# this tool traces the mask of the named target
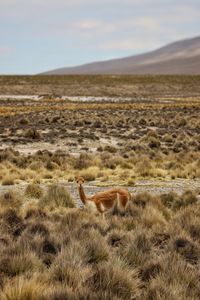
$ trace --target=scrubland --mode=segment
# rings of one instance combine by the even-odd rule
[[[24,202],[23,198],[11,192],[4,193],[0,199],[0,300],[29,299],[128,299],[199,299],[200,295],[199,270],[200,250],[200,222],[199,203],[195,194],[190,191],[186,191],[180,196],[172,193],[159,196],[153,196],[147,193],[135,195],[134,199],[130,202],[125,213],[114,211],[108,214],[105,220],[84,209],[74,208],[75,204],[66,189],[53,185],[44,193],[36,186],[29,186],[29,193],[37,191],[35,195],[40,200]]]
[[[199,87],[200,76],[174,76],[166,75],[168,76],[136,75],[137,76],[131,75],[116,75],[112,76],[108,75],[81,75],[47,76],[41,75],[43,76],[36,75],[38,76],[0,76],[0,94],[15,95],[48,95],[59,96],[63,95],[72,96],[98,96],[135,97],[195,97],[200,96],[200,85]]]
[[[61,100],[58,109],[55,103],[49,105],[41,112],[37,112],[37,103],[30,104],[28,108],[34,111],[23,115],[15,111],[15,115],[7,115],[1,117],[1,139],[3,147],[0,151],[1,180],[3,184],[19,183],[24,180],[29,181],[34,180],[38,182],[62,178],[69,181],[77,174],[85,176],[88,181],[98,179],[101,183],[111,181],[117,184],[133,184],[137,179],[152,178],[157,179],[162,178],[166,179],[185,178],[195,179],[200,177],[200,158],[199,154],[200,146],[200,120],[199,116],[200,110],[199,103],[184,103],[177,101],[173,103],[151,103],[107,103],[103,104],[93,103],[71,103]],[[14,104],[12,99],[12,107],[14,110]]]
[[[46,76],[24,77],[0,77],[0,94],[46,94],[38,101],[30,100],[0,100],[0,256],[0,300],[39,300],[98,299],[173,300],[200,299],[199,267],[200,263],[200,211],[199,206],[200,176],[200,105],[199,76],[184,77],[162,76],[66,76],[50,77]],[[78,175],[83,176],[89,184],[87,188],[102,187],[122,185],[129,189],[135,187],[141,181],[150,180],[158,184],[165,181],[171,184],[180,178],[186,185],[180,193],[164,191],[158,195],[143,192],[138,194],[134,193],[125,213],[114,210],[108,213],[104,220],[100,215],[95,215],[83,208],[70,192],[66,185],[76,186],[73,178]],[[130,97],[132,99],[112,102],[107,98],[102,102],[86,102],[63,100],[54,94],[67,95]]]

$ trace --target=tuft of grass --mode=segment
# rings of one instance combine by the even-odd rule
[[[44,266],[41,260],[33,253],[32,254],[29,250],[25,255],[14,255],[13,257],[9,256],[4,256],[4,257],[0,259],[0,272],[4,274],[4,276],[13,277],[27,273],[39,272],[43,270]]]
[[[11,176],[7,175],[2,181],[2,185],[6,185],[4,186],[9,185],[14,185],[15,183],[15,178],[14,180],[13,176]]]
[[[40,199],[40,203],[41,207],[47,207],[52,209],[57,207],[73,208],[75,207],[75,203],[67,189],[64,186],[52,185],[50,187],[49,185],[47,192],[44,196],[44,197]]]
[[[84,256],[85,258],[85,252],[82,246],[76,242],[74,243],[69,245],[68,248],[62,248],[60,253],[59,254],[56,258],[50,269],[50,281],[52,282],[63,283],[67,284],[70,288],[76,289],[86,282],[88,278],[90,273],[90,269],[85,263]]]
[[[43,191],[39,184],[30,184],[26,187],[25,194],[28,198],[29,197],[38,199],[42,197],[43,195]]]
[[[128,186],[135,186],[135,180],[133,178],[129,178],[127,182]]]
[[[11,281],[7,280],[0,294],[0,298],[3,300],[36,300],[40,299],[44,292],[44,285],[40,284],[42,283],[33,278],[29,279],[24,276],[20,276],[15,278],[13,279],[15,280]]]
[[[90,287],[95,291],[102,291],[111,295],[109,299],[113,299],[114,297],[118,297],[121,299],[133,299],[138,297],[140,293],[140,281],[137,275],[137,272],[133,269],[131,270],[127,268],[120,267],[120,263],[110,262],[105,262],[98,265],[95,272],[92,277],[90,281]]]
[[[17,237],[21,234],[24,229],[24,225],[23,220],[20,215],[19,215],[15,209],[9,208],[10,209],[6,209],[3,213],[2,216],[1,216],[4,223],[5,228],[4,226],[5,231],[12,235],[12,236]]]
[[[88,240],[85,244],[87,255],[86,253],[87,258],[87,262],[90,264],[97,264],[103,261],[104,261],[108,260],[109,256],[109,250],[106,243],[104,239],[100,236],[97,239],[97,236],[93,235],[93,240],[92,238]]]
[[[25,125],[29,124],[29,120],[26,118],[21,118],[19,121],[19,122],[21,125]]]
[[[25,137],[30,139],[37,140],[41,138],[41,134],[35,129],[31,128],[26,130],[24,135]]]
[[[6,192],[2,195],[0,197],[0,206],[3,207],[8,208],[10,207],[19,209],[22,204],[22,200],[20,196],[14,192],[13,191],[10,191]]]

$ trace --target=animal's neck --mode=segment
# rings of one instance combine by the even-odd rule
[[[79,188],[79,192],[80,198],[84,205],[86,203],[87,199],[87,197],[86,196],[82,185],[80,185]]]

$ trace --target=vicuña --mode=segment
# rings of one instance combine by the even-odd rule
[[[131,198],[131,195],[128,190],[120,188],[116,188],[110,189],[106,191],[97,193],[94,195],[90,197],[86,196],[84,190],[83,186],[84,182],[84,178],[79,176],[76,180],[78,187],[80,198],[85,207],[94,212],[98,212],[104,216],[104,213],[108,211],[113,209],[115,207],[121,211],[125,211],[128,202]]]

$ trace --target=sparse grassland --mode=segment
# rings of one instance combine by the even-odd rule
[[[200,147],[200,120],[199,116],[200,110],[200,102],[193,103],[183,100],[188,103],[177,102],[168,104],[152,103],[153,104],[132,103],[64,103],[62,111],[53,105],[51,107],[47,106],[44,111],[38,113],[36,105],[36,111],[27,114],[26,122],[21,122],[24,120],[20,114],[16,113],[12,116],[2,116],[0,123],[1,137],[3,148],[0,152],[1,179],[2,184],[12,184],[23,181],[51,181],[62,178],[68,180],[78,174],[83,175],[90,181],[97,179],[102,182],[107,179],[119,184],[129,184],[137,179],[160,178],[164,179],[187,178],[194,179],[200,177],[199,169],[200,159],[199,153]],[[13,108],[16,102],[12,100]],[[35,110],[34,106],[30,105],[31,109]]]
[[[72,96],[108,96],[125,97],[129,96],[134,98],[141,97],[154,97],[152,98],[163,97],[165,98],[170,97],[196,97],[200,95],[200,89],[199,84],[200,80],[200,76],[153,76],[149,75],[143,76],[136,76],[132,75],[124,76],[95,75],[89,76],[84,75],[76,76],[69,76],[0,76],[0,94],[15,95],[31,95],[36,94],[50,96],[54,99],[57,96],[63,95]]]
[[[200,76],[22,76],[0,76],[0,94],[37,94],[45,95],[39,100],[0,100],[0,299],[5,300],[121,300],[125,299],[146,300],[195,300],[200,298],[199,268],[200,262],[200,128]],[[99,216],[80,208],[71,188],[77,175],[83,176],[88,183],[87,190],[90,194],[100,190],[103,186],[124,185],[129,187],[130,191],[139,191],[143,183],[142,193],[135,193],[125,213],[112,211],[103,219]],[[61,99],[61,95],[104,96],[106,101],[81,102]],[[162,186],[165,181],[169,186],[181,179],[183,184],[177,193]],[[146,193],[148,180],[154,183],[153,192],[161,185],[159,195]],[[105,96],[118,97],[113,101]],[[122,97],[131,97],[124,101]]]

